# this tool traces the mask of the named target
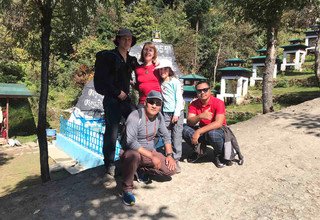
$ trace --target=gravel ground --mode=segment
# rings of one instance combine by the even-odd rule
[[[23,191],[0,197],[0,219],[319,219],[320,199],[320,98],[287,108],[279,112],[258,116],[248,121],[236,124],[231,126],[237,137],[246,161],[243,166],[236,165],[219,169],[214,166],[209,157],[197,164],[181,163],[182,173],[173,176],[172,180],[167,182],[160,182],[154,181],[150,184],[135,183],[136,206],[130,207],[123,205],[118,195],[119,190],[115,181],[108,185],[103,178],[103,167],[98,167],[61,180],[35,186]]]

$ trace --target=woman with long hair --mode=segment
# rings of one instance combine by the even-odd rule
[[[144,44],[144,45],[141,52],[141,56],[140,60],[143,64],[141,65],[135,69],[136,87],[139,93],[139,100],[138,107],[140,107],[144,105],[147,95],[151,90],[154,90],[160,92],[161,90],[160,83],[160,79],[159,75],[155,73],[155,69],[157,61],[157,50],[155,46],[152,42],[148,42]]]

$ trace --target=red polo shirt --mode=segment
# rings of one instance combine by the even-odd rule
[[[225,106],[224,102],[217,98],[211,95],[209,99],[209,101],[207,105],[202,105],[200,99],[197,99],[190,104],[189,109],[189,113],[191,113],[197,115],[201,114],[203,112],[207,109],[211,109],[210,110],[213,114],[213,116],[211,120],[203,119],[200,120],[200,127],[202,127],[209,124],[214,121],[217,114],[224,114],[224,116],[226,112],[225,110]],[[226,118],[223,123],[223,125],[226,125]]]

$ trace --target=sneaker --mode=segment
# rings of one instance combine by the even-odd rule
[[[219,158],[219,155],[215,155],[214,158],[213,162],[217,168],[222,168],[226,165],[222,163]]]
[[[181,168],[179,162],[180,161],[176,161],[176,173],[181,173]]]
[[[143,172],[144,171],[139,171],[139,169],[135,174],[135,175],[137,182],[142,183],[149,184],[151,181],[149,175]]]
[[[135,197],[132,192],[123,192],[122,196],[122,200],[124,204],[128,206],[132,206],[135,205]]]

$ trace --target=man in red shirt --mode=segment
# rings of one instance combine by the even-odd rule
[[[225,163],[222,163],[223,155],[224,136],[224,132],[221,128],[226,124],[226,119],[225,114],[226,114],[224,102],[216,98],[212,95],[209,83],[205,81],[201,81],[196,84],[197,97],[199,97],[191,103],[189,107],[188,115],[187,120],[187,124],[183,130],[183,137],[186,142],[195,149],[202,145],[208,144],[213,146],[215,153],[214,157],[214,161],[215,165],[219,168],[224,167]],[[193,162],[200,158],[199,152],[194,152],[188,161]]]

